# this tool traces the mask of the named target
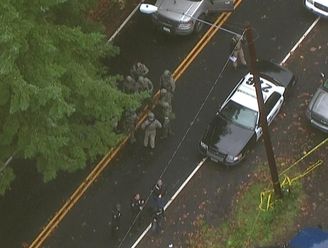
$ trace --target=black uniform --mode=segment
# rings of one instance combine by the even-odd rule
[[[162,225],[162,221],[164,217],[164,208],[160,208],[156,209],[153,213],[152,227],[152,231],[153,231],[157,233],[159,233],[161,229]]]
[[[161,183],[157,183],[154,187],[152,195],[152,207],[153,211],[158,211],[156,210],[160,209],[164,207],[164,199],[163,199],[166,194],[166,187],[160,182]]]
[[[120,207],[116,206],[112,211],[112,236],[115,238],[119,237],[118,236],[118,235],[120,228],[120,222],[121,216]]]
[[[131,201],[131,204],[130,205],[133,216],[135,216],[143,209],[145,202],[143,199],[134,197]]]

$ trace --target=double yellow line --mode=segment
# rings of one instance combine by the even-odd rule
[[[177,79],[180,77],[198,55],[209,42],[212,37],[213,37],[226,21],[230,16],[233,13],[231,12],[227,13],[222,13],[213,24],[191,51],[189,53],[186,57],[180,64],[173,74],[174,78]],[[235,9],[241,4],[242,0],[236,0],[234,4],[234,9]]]
[[[29,246],[29,248],[37,248],[41,247],[44,241],[48,238],[51,233],[58,225],[66,215],[73,207],[81,197],[101,173],[105,169],[109,163],[116,155],[125,145],[129,139],[129,136],[123,138],[117,147],[111,149],[95,167],[83,182],[79,186],[55,215],[49,222],[42,230],[36,238]],[[218,18],[212,26],[200,40],[178,67],[173,74],[174,79],[177,80],[184,72],[194,60],[197,56],[203,49],[210,40],[217,32],[224,23],[229,17],[232,13],[222,13]],[[148,107],[145,107],[139,119],[137,126],[138,127],[146,117],[149,109]],[[159,91],[157,91],[153,98],[153,102],[156,103],[159,97]],[[235,9],[239,6],[242,0],[235,0]]]

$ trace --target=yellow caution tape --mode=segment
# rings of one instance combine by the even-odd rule
[[[292,183],[304,177],[317,168],[321,165],[323,164],[323,160],[318,160],[313,164],[306,168],[304,172],[297,176],[293,178],[288,177],[287,175],[284,175],[285,178],[284,179],[281,184],[280,183],[282,189],[286,189],[286,187],[288,191],[289,189],[292,185]],[[272,202],[272,195],[274,191],[272,190],[268,190],[260,193],[260,200],[259,209],[264,211],[268,211],[269,209],[273,207],[274,202]],[[265,208],[263,207],[264,203],[265,200],[266,202],[266,206]]]

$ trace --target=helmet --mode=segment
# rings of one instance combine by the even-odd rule
[[[164,76],[168,77],[172,74],[171,73],[169,70],[165,70],[163,74],[164,74]]]
[[[154,120],[155,118],[155,117],[154,113],[150,112],[148,114],[148,119],[150,120]]]
[[[161,179],[160,178],[157,182],[157,184],[160,188],[162,185],[163,184]]]
[[[164,88],[163,87],[160,91],[161,94],[166,94],[167,92],[168,91]]]
[[[127,76],[126,78],[127,82],[133,82],[133,78],[131,76]]]

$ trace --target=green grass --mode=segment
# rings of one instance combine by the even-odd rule
[[[260,193],[266,190],[268,183],[262,181],[256,180],[243,191],[239,198],[235,200],[234,208],[230,219],[225,223],[219,227],[212,227],[208,225],[203,221],[198,222],[198,230],[190,236],[189,243],[189,247],[198,248],[244,248],[262,245],[272,245],[278,243],[275,241],[281,239],[286,231],[294,229],[294,222],[300,211],[300,203],[303,199],[302,189],[301,185],[298,181],[292,184],[290,193],[285,193],[283,198],[275,201],[270,209],[266,211],[259,209],[260,199]]]

